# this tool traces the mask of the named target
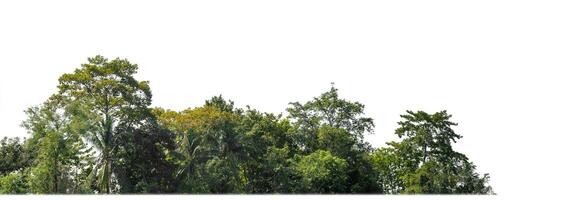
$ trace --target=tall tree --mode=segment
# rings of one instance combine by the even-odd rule
[[[156,108],[155,112],[159,117],[162,124],[168,127],[177,134],[178,151],[180,155],[180,161],[178,161],[180,168],[177,173],[177,178],[180,182],[180,191],[183,192],[207,193],[205,192],[219,193],[242,192],[241,174],[241,161],[247,158],[242,144],[243,136],[239,129],[239,122],[241,110],[234,110],[233,102],[225,100],[219,96],[206,101],[205,106],[193,109],[187,109],[180,112],[168,111]]]
[[[294,177],[296,176],[294,171],[290,167],[292,158],[296,153],[296,149],[287,133],[290,128],[290,124],[287,120],[269,113],[261,113],[249,107],[242,115],[240,123],[240,130],[244,135],[242,143],[245,152],[247,156],[242,162],[242,166],[246,182],[245,191],[249,193],[263,193],[294,192],[295,185]]]
[[[423,111],[413,112],[408,110],[406,115],[401,115],[402,120],[398,123],[400,127],[394,132],[403,140],[399,142],[389,142],[390,147],[379,150],[373,156],[373,162],[383,178],[381,182],[384,190],[390,193],[431,193],[440,194],[468,193],[483,194],[492,193],[491,187],[487,185],[489,178],[488,173],[481,176],[475,172],[475,165],[471,163],[465,155],[453,150],[452,144],[462,137],[454,132],[451,127],[458,125],[450,120],[451,116],[445,111],[429,114]]]
[[[62,75],[59,79],[59,95],[81,104],[85,109],[79,110],[77,114],[85,116],[85,122],[91,125],[84,137],[100,152],[92,174],[97,180],[97,189],[104,193],[110,193],[118,189],[129,192],[136,183],[126,176],[124,170],[127,163],[121,161],[128,160],[118,156],[135,156],[142,160],[154,159],[161,160],[165,157],[157,157],[157,152],[162,152],[166,148],[170,149],[170,141],[164,141],[171,136],[164,136],[165,132],[159,131],[143,134],[133,133],[143,127],[148,127],[153,116],[148,107],[151,102],[151,91],[147,81],[137,81],[133,76],[137,71],[138,67],[125,59],[115,59],[110,61],[100,55],[88,59],[88,63],[83,65],[73,73]],[[130,154],[133,145],[147,145],[154,154]],[[142,137],[148,139],[147,143],[133,143],[125,138]],[[152,166],[145,166],[149,168],[159,170]],[[161,161],[150,163],[163,163]]]
[[[358,102],[350,102],[344,99],[340,99],[338,95],[338,91],[333,85],[328,92],[322,93],[319,97],[315,97],[312,101],[306,102],[304,105],[298,102],[290,103],[291,107],[288,108],[289,118],[294,122],[296,138],[301,138],[296,142],[303,148],[305,152],[313,152],[317,147],[317,137],[318,129],[324,125],[335,128],[344,130],[351,134],[357,148],[369,148],[368,144],[364,142],[364,134],[373,133],[374,126],[373,119],[363,116],[364,110],[364,105]]]
[[[375,150],[364,139],[365,134],[373,134],[373,120],[365,115],[363,104],[342,99],[335,87],[304,103],[294,102],[289,104],[287,117],[257,111],[248,106],[244,109],[236,108],[233,102],[218,95],[206,100],[204,106],[177,111],[150,107],[152,96],[148,81],[139,81],[134,77],[139,67],[124,59],[109,60],[101,56],[94,56],[72,73],[62,75],[59,79],[58,91],[42,104],[26,109],[27,118],[22,124],[32,136],[23,141],[5,138],[0,141],[0,193],[259,193],[328,193],[491,194],[493,189],[488,185],[489,175],[476,173],[476,167],[465,155],[454,150],[452,144],[462,137],[452,129],[456,125],[446,111],[430,114],[421,111],[404,114],[395,133],[401,140]]]
[[[346,160],[347,161],[349,181],[347,183],[347,191],[354,193],[373,193],[380,192],[380,188],[376,186],[376,179],[375,173],[372,169],[368,154],[372,149],[370,145],[364,141],[364,134],[373,134],[374,124],[372,119],[364,116],[364,105],[358,102],[352,102],[339,98],[338,91],[333,85],[330,90],[313,99],[303,104],[296,102],[289,104],[292,106],[287,109],[293,127],[290,132],[293,137],[296,144],[302,150],[305,155],[318,150],[325,150]]]
[[[114,154],[117,159],[114,166],[117,168],[113,171],[117,177],[121,187],[119,192],[126,193],[167,193],[176,192],[173,174],[177,166],[167,158],[175,151],[174,135],[168,130],[160,126],[154,117],[148,117],[138,127],[122,125],[117,126],[118,138],[118,150]]]

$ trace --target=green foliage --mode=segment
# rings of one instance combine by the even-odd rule
[[[355,142],[351,134],[345,130],[333,127],[327,125],[323,125],[318,131],[318,137],[319,149],[325,149],[329,151],[333,154],[338,156],[342,158],[346,158],[350,157],[351,149],[355,143]]]
[[[114,173],[117,176],[121,193],[161,193],[174,192],[175,181],[173,175],[176,165],[166,158],[168,153],[175,151],[176,145],[173,140],[174,136],[170,131],[162,127],[155,121],[154,117],[149,117],[137,127],[129,126],[121,126],[117,127],[118,135],[118,149],[115,153],[116,157],[120,158],[113,163]]]
[[[151,102],[151,92],[147,81],[137,81],[133,76],[137,71],[138,67],[126,60],[116,59],[109,61],[100,55],[89,59],[89,63],[83,65],[73,73],[62,75],[59,79],[59,97],[70,100],[75,106],[68,108],[74,110],[75,116],[82,117],[87,125],[84,129],[83,137],[94,147],[98,150],[99,155],[90,176],[96,179],[95,189],[104,193],[119,192],[160,192],[169,187],[170,180],[167,173],[161,171],[171,167],[165,160],[164,152],[173,149],[173,141],[170,133],[160,130],[151,111],[148,107]],[[143,174],[142,171],[151,172]],[[162,180],[153,184],[157,180]]]
[[[296,170],[302,178],[300,192],[307,193],[342,193],[346,192],[347,178],[347,169],[348,165],[346,160],[333,156],[329,151],[320,150],[300,159],[295,166]]]
[[[20,170],[27,166],[28,162],[28,158],[29,156],[23,144],[21,143],[20,138],[10,138],[4,137],[0,142],[0,176],[2,176],[18,170]]]
[[[25,177],[23,173],[19,172],[13,172],[0,177],[0,194],[22,194],[27,192],[27,186],[25,182]]]
[[[423,163],[433,158],[443,161],[449,161],[452,156],[458,156],[452,149],[451,143],[462,137],[454,132],[450,127],[458,124],[449,121],[450,115],[445,111],[440,112],[430,115],[422,111],[416,112],[407,111],[408,115],[401,115],[403,121],[399,122],[400,127],[395,130],[395,133],[401,138],[406,138],[405,141],[414,145],[413,153],[414,153],[421,157],[420,163]]]
[[[28,140],[21,141],[19,137],[11,138],[4,137],[0,142],[0,194],[22,194],[28,192],[29,188],[26,182],[27,176],[27,172],[29,169],[30,163],[34,160],[26,144]]]
[[[382,189],[383,193],[388,194],[396,194],[400,193],[403,189],[403,183],[401,177],[404,173],[403,168],[401,163],[400,155],[396,154],[392,148],[378,148],[371,156],[371,163],[374,169],[378,174],[378,184]]]
[[[57,96],[53,96],[41,106],[29,108],[26,112],[29,118],[22,124],[32,133],[32,138],[28,141],[28,145],[34,147],[31,153],[35,156],[35,161],[31,165],[28,181],[31,193],[78,193],[88,190],[82,188],[82,182],[76,182],[84,178],[79,177],[83,171],[87,169],[91,149],[87,147],[80,137],[78,126],[79,121],[68,111],[61,107],[64,101]]]
[[[324,93],[310,101],[303,104],[296,102],[290,103],[291,107],[288,108],[289,118],[293,120],[295,129],[294,132],[296,141],[305,152],[313,152],[317,147],[317,133],[319,128],[324,125],[339,129],[343,129],[350,133],[358,148],[369,148],[363,140],[365,133],[373,133],[374,124],[372,119],[363,116],[364,110],[364,105],[357,102],[351,102],[339,98],[337,88],[331,87],[330,91]]]
[[[205,103],[205,107],[212,107],[217,109],[223,112],[233,112],[234,108],[234,102],[229,100],[230,101],[226,101],[222,96],[222,95],[212,97],[210,100],[206,100]]]
[[[466,156],[453,150],[451,145],[458,139],[462,137],[454,132],[451,127],[458,124],[448,121],[451,117],[445,110],[431,115],[422,111],[415,112],[407,111],[407,115],[401,115],[402,121],[398,123],[400,126],[395,132],[403,141],[389,143],[390,147],[381,149],[374,153],[372,157],[372,163],[379,172],[381,185],[386,193],[416,193],[449,194],[461,193],[474,194],[492,194],[491,186],[485,186],[489,179],[488,173],[481,177],[474,171],[475,167]]]
[[[291,140],[286,133],[290,128],[290,124],[285,120],[281,120],[280,116],[276,116],[266,113],[261,113],[255,110],[249,108],[245,113],[244,111],[241,119],[240,128],[244,134],[244,140],[242,143],[245,148],[246,157],[250,159],[243,160],[243,170],[246,180],[245,191],[251,193],[282,193],[293,192],[295,183],[292,178],[295,176],[295,172],[290,168],[292,155],[293,157],[295,153],[295,148]]]
[[[297,192],[296,189],[300,185],[299,178],[298,180],[299,174],[291,167],[294,162],[290,156],[291,152],[289,148],[286,145],[284,148],[270,147],[264,157],[263,162],[260,167],[253,168],[257,170],[261,169],[257,175],[252,178],[253,182],[260,183],[261,187],[255,187],[259,188],[253,192],[260,193],[288,193]],[[247,191],[251,193],[251,190]]]
[[[178,146],[178,156],[182,160],[177,162],[180,166],[176,176],[181,186],[180,190],[183,192],[211,192],[220,193],[237,192],[242,191],[240,161],[246,158],[244,149],[241,143],[244,139],[242,134],[238,131],[240,115],[236,112],[233,112],[232,102],[224,106],[222,97],[215,97],[204,106],[196,109],[189,109],[179,112],[167,111],[159,109],[154,110],[160,122],[168,127],[177,134],[176,138]],[[197,187],[190,183],[194,181],[196,184],[204,184],[208,187]]]
[[[318,150],[326,150],[337,156],[346,160],[349,167],[347,174],[349,181],[345,186],[347,192],[354,193],[375,193],[380,192],[381,188],[377,186],[376,172],[373,170],[368,158],[368,154],[372,149],[370,145],[363,141],[364,134],[372,134],[374,126],[373,119],[363,116],[364,110],[364,105],[357,102],[350,102],[344,99],[340,99],[336,88],[332,87],[329,91],[324,93],[303,105],[297,102],[290,105],[293,106],[286,110],[290,113],[288,117],[293,121],[293,128],[289,130],[296,146],[300,147],[305,155]]]
[[[400,142],[389,142],[388,146],[374,150],[364,139],[364,135],[373,133],[374,126],[372,118],[364,116],[364,104],[341,99],[335,87],[305,103],[291,102],[286,116],[264,113],[250,107],[236,108],[233,101],[216,96],[206,100],[204,106],[177,111],[160,108],[150,108],[152,94],[147,81],[138,81],[134,77],[139,67],[124,59],[109,60],[97,55],[72,73],[62,75],[59,79],[58,91],[42,104],[26,109],[27,118],[22,124],[32,136],[22,141],[18,138],[0,140],[0,193],[75,193],[310,193],[461,194],[492,194],[488,174],[481,175],[476,172],[476,166],[463,154],[454,151],[451,145],[461,137],[450,128],[458,124],[448,121],[452,117],[445,111],[433,114],[407,111],[395,132],[400,138]]]

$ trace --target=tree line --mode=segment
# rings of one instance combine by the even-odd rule
[[[374,133],[374,120],[364,115],[364,104],[341,99],[334,87],[309,101],[290,103],[285,116],[262,112],[250,107],[239,108],[219,95],[206,100],[204,106],[177,111],[151,106],[152,94],[148,82],[135,79],[138,67],[124,58],[109,60],[101,56],[94,56],[72,73],[63,74],[59,79],[58,91],[40,105],[31,107],[25,111],[27,118],[21,125],[30,132],[27,138],[3,138],[0,142],[0,193],[9,194],[31,193],[36,194],[187,193],[355,193],[412,194],[492,194],[488,174],[478,174],[475,166],[465,155],[455,151],[451,145],[462,137],[451,129],[458,124],[450,121],[451,115],[444,111],[431,114],[421,111],[409,111],[402,115],[395,133],[399,138],[399,142],[388,142],[386,147],[373,148],[362,136]]]

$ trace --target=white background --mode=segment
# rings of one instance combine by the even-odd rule
[[[465,137],[456,144],[456,148],[467,155],[478,167],[478,172],[491,174],[491,184],[500,197],[526,196],[539,197],[547,195],[564,196],[573,192],[577,178],[575,174],[576,94],[577,10],[575,1],[518,1],[496,0],[470,1],[335,1],[292,0],[288,1],[158,1],[19,1],[0,1],[0,136],[27,136],[26,131],[18,126],[25,116],[22,111],[30,106],[39,104],[56,91],[57,79],[62,73],[70,73],[89,57],[99,54],[110,58],[121,57],[139,65],[138,79],[151,81],[154,105],[178,110],[202,105],[211,96],[221,94],[240,106],[249,105],[262,111],[282,113],[292,101],[306,101],[328,90],[332,81],[344,98],[366,104],[366,114],[376,120],[376,134],[366,137],[376,148],[395,138],[393,132],[400,115],[407,109],[434,112],[446,109],[459,124],[455,131]]]

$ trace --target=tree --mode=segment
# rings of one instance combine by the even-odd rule
[[[178,145],[179,158],[177,162],[179,166],[176,176],[179,181],[180,186],[179,191],[184,192],[206,193],[207,192],[220,193],[241,192],[243,187],[241,181],[241,161],[246,159],[245,152],[242,145],[243,137],[242,133],[238,129],[241,110],[234,110],[233,102],[229,101],[225,101],[222,97],[215,97],[207,101],[203,107],[192,109],[186,109],[180,112],[158,109],[154,111],[159,118],[161,123],[176,133],[176,141]]]
[[[452,157],[450,156],[458,156],[452,149],[451,143],[462,137],[454,132],[451,127],[452,126],[458,125],[448,120],[452,115],[448,115],[446,111],[443,111],[430,115],[422,111],[415,112],[407,111],[408,114],[400,116],[405,120],[398,123],[401,126],[394,131],[401,138],[405,137],[407,142],[415,144],[416,149],[414,149],[421,157],[420,162],[424,163],[430,159],[433,158],[441,159],[442,161],[446,161]]]
[[[168,130],[160,126],[157,122],[155,117],[149,116],[137,127],[133,126],[120,125],[117,127],[118,135],[118,149],[115,153],[116,160],[115,163],[116,168],[114,172],[118,179],[121,193],[167,193],[176,191],[175,181],[173,176],[176,166],[173,162],[169,161],[167,157],[175,151],[176,145],[174,142],[174,135]]]
[[[25,177],[24,173],[16,171],[15,171],[0,177],[0,194],[23,194],[27,192],[27,186],[25,181],[26,177]]]
[[[23,144],[18,137],[10,138],[4,137],[0,142],[0,176],[6,175],[12,172],[24,169],[28,164],[28,160],[29,156]]]
[[[339,128],[332,127],[327,125],[323,125],[318,131],[318,144],[319,149],[324,149],[330,151],[334,155],[336,155],[342,158],[350,158],[352,153],[351,149],[355,144],[354,139],[350,133],[343,129]]]
[[[27,118],[22,125],[29,130],[32,136],[27,145],[32,147],[35,160],[32,164],[28,178],[28,183],[30,187],[30,192],[35,193],[70,193],[87,191],[87,188],[81,188],[82,183],[74,181],[83,180],[79,176],[86,170],[90,162],[91,149],[87,147],[80,137],[82,129],[83,129],[81,119],[74,117],[69,110],[64,109],[63,105],[69,103],[57,96],[52,96],[45,103],[40,106],[32,107],[26,110]]]
[[[402,162],[401,155],[397,153],[395,148],[391,147],[387,147],[385,148],[380,148],[371,154],[371,162],[373,169],[377,172],[378,176],[378,183],[381,188],[383,193],[388,194],[399,194],[404,188],[402,176],[409,172],[402,171],[406,169]]]
[[[33,193],[63,193],[64,186],[62,188],[63,178],[67,177],[62,175],[66,172],[61,162],[64,161],[61,157],[60,153],[63,149],[61,143],[63,141],[61,135],[53,132],[51,133],[47,133],[41,142],[38,153],[39,153],[36,165],[31,170],[29,179],[30,191]]]
[[[30,157],[29,153],[25,146],[18,137],[12,138],[4,137],[0,142],[0,194],[17,194],[26,193],[28,190],[28,186],[26,183],[26,170],[29,165],[30,161],[29,162]]]
[[[372,119],[364,116],[364,105],[358,102],[350,102],[344,99],[340,99],[336,88],[332,87],[329,91],[324,93],[303,105],[297,102],[289,104],[292,106],[287,109],[289,113],[288,117],[292,122],[292,130],[290,130],[294,142],[302,150],[305,155],[318,150],[326,150],[337,156],[346,160],[349,166],[347,173],[350,181],[346,184],[347,191],[353,193],[375,193],[380,192],[380,187],[376,187],[376,175],[369,160],[369,153],[372,149],[370,145],[364,141],[364,134],[372,134],[374,126]]]
[[[91,176],[97,179],[96,189],[100,192],[109,193],[121,190],[125,192],[131,192],[134,185],[138,184],[133,177],[126,177],[123,169],[131,164],[125,160],[135,160],[147,161],[152,164],[163,163],[164,156],[158,157],[165,149],[170,149],[170,136],[162,135],[168,133],[161,131],[156,131],[138,134],[133,133],[143,127],[155,126],[150,124],[153,116],[148,106],[151,102],[151,91],[147,81],[138,81],[132,76],[137,72],[138,66],[126,60],[118,58],[110,61],[101,56],[96,56],[88,59],[88,63],[83,65],[73,73],[62,75],[59,79],[59,95],[83,107],[83,109],[77,109],[76,115],[84,117],[84,122],[89,125],[84,136],[99,153]],[[149,145],[145,148],[151,148],[144,154],[134,153],[134,145]],[[144,140],[149,140],[145,143],[133,143],[134,140],[124,140],[132,137],[140,137]],[[155,166],[146,166],[146,168],[160,170]],[[131,158],[126,156],[136,156]]]
[[[363,139],[365,133],[373,133],[374,124],[372,119],[367,117],[362,116],[364,112],[364,105],[357,102],[351,102],[339,98],[337,89],[333,87],[328,91],[310,101],[303,104],[296,102],[290,103],[291,107],[288,108],[289,118],[293,120],[294,131],[299,145],[303,148],[305,152],[313,152],[317,147],[317,133],[319,128],[324,125],[335,128],[344,130],[351,134],[354,141],[358,148],[366,149],[369,148],[368,144],[364,143]]]
[[[246,180],[245,191],[249,193],[283,193],[294,192],[295,184],[294,178],[296,173],[290,167],[291,163],[291,159],[296,153],[296,149],[287,133],[291,126],[288,121],[269,113],[261,113],[249,107],[242,115],[240,123],[240,131],[244,135],[242,143],[247,158],[243,160],[243,173]]]
[[[7,138],[0,140],[0,193],[220,193],[330,193],[443,194],[492,194],[492,188],[488,185],[489,175],[476,173],[476,167],[465,155],[454,150],[452,144],[462,137],[451,129],[456,125],[446,111],[430,114],[420,111],[403,114],[395,133],[401,140],[375,150],[364,139],[364,135],[373,133],[374,121],[364,114],[365,105],[341,98],[335,87],[304,103],[294,102],[289,104],[288,116],[263,112],[250,107],[236,108],[233,101],[224,99],[221,95],[206,100],[203,106],[176,111],[160,108],[150,108],[152,98],[149,83],[135,78],[138,66],[124,59],[109,60],[101,56],[94,56],[72,73],[63,74],[59,79],[58,91],[40,105],[31,107],[25,111],[27,118],[22,124],[30,133],[29,139]]]
[[[295,167],[302,178],[301,181],[301,187],[300,192],[307,193],[345,193],[347,188],[346,187],[348,179],[347,172],[347,164],[346,160],[333,156],[329,151],[319,150],[307,156],[302,157],[297,163]]]
[[[408,110],[406,115],[401,115],[402,121],[398,123],[400,127],[394,132],[403,140],[399,142],[389,142],[390,147],[382,149],[373,154],[373,163],[380,173],[381,183],[385,192],[392,193],[422,193],[445,194],[465,193],[484,194],[492,193],[491,187],[487,185],[490,176],[486,174],[481,177],[474,171],[475,167],[464,154],[458,153],[452,149],[452,144],[462,137],[454,132],[451,127],[458,125],[450,120],[451,116],[445,111],[438,112],[431,115],[423,111],[413,112]]]

